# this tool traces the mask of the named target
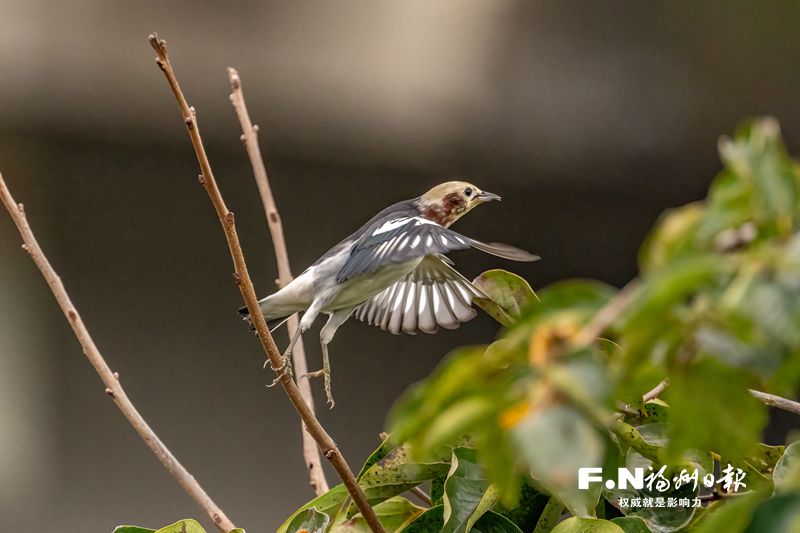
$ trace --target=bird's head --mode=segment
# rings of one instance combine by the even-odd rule
[[[417,205],[422,216],[443,226],[447,227],[478,205],[489,201],[502,199],[498,195],[484,191],[471,183],[460,181],[450,181],[435,186],[417,199]]]

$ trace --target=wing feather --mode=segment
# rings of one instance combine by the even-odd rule
[[[446,263],[441,256],[433,255],[427,257],[409,274],[357,308],[354,315],[357,319],[397,334],[402,333],[415,334],[419,331],[431,334],[436,332],[439,327],[450,329],[458,328],[461,323],[471,320],[477,313],[472,307],[472,298],[486,296],[474,285]]]
[[[451,251],[465,249],[472,247],[493,255],[517,261],[536,261],[539,257],[509,245],[497,243],[484,243],[462,235],[424,218],[417,216],[403,215],[377,221],[353,244],[348,258],[337,274],[336,280],[340,283],[357,276],[372,273],[387,265],[401,263],[422,257],[445,254]]]

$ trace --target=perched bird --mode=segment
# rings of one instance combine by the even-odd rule
[[[447,228],[477,205],[501,198],[466,182],[450,181],[436,186],[417,198],[399,202],[386,208],[327,252],[290,283],[275,293],[259,301],[265,319],[278,325],[297,312],[304,312],[298,331],[292,338],[284,356],[284,367],[301,333],[307,331],[320,313],[328,314],[328,319],[320,334],[324,369],[305,376],[324,376],[328,403],[333,406],[330,388],[330,367],[328,347],[337,329],[351,316],[395,334],[435,333],[439,326],[452,330],[477,315],[471,305],[474,297],[486,297],[480,290],[452,267],[453,263],[443,254],[471,247],[496,256],[517,261],[536,261],[539,257],[509,245],[476,241]],[[246,307],[239,310],[244,319],[249,319]]]

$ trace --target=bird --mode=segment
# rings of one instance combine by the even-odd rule
[[[448,229],[453,223],[477,206],[492,201],[498,201],[502,198],[465,181],[449,181],[435,186],[420,196],[393,204],[379,212],[357,230],[334,246],[283,288],[259,301],[259,306],[272,331],[297,312],[303,312],[300,324],[283,355],[283,366],[275,371],[283,372],[289,365],[290,355],[301,334],[309,329],[321,312],[329,317],[319,333],[324,368],[302,377],[324,377],[324,388],[329,406],[333,408],[328,347],[339,327],[351,317],[395,334],[437,333],[438,328],[455,329],[478,314],[472,307],[472,299],[488,297],[454,268],[454,263],[444,255],[451,251],[472,248],[506,259],[525,262],[539,260],[539,256],[506,244],[481,242]],[[238,311],[245,320],[251,319],[245,306]]]

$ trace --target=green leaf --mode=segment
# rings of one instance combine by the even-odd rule
[[[527,281],[513,273],[504,270],[494,269],[485,272],[473,280],[473,284],[499,306],[505,314],[513,320],[519,317],[523,311],[537,301],[537,297]],[[497,320],[505,325],[510,325],[501,320]],[[488,313],[494,317],[494,313]]]
[[[631,446],[626,455],[626,466],[631,467],[641,466],[646,468],[651,466],[655,467],[653,461],[657,461],[664,455],[663,451],[668,444],[667,436],[669,425],[665,423],[651,423],[638,426],[632,430],[637,433],[644,445],[637,444]],[[690,471],[697,470],[700,478],[708,473],[712,473],[714,464],[709,453],[692,450],[685,450],[681,458],[682,464]],[[678,465],[674,462],[671,466],[675,469]]]
[[[704,207],[699,201],[684,206],[666,211],[657,221],[655,227],[647,237],[641,248],[639,256],[640,267],[643,272],[652,271],[678,258],[684,257],[697,250],[696,233],[704,213]]]
[[[492,422],[484,425],[475,437],[476,446],[478,450],[480,464],[485,468],[488,478],[497,489],[503,506],[508,509],[515,509],[519,506],[525,506],[525,496],[531,492],[536,493],[537,491],[522,483],[521,478],[523,473],[518,466],[517,455],[508,432],[498,426],[496,422]],[[525,471],[525,477],[529,478],[529,474]],[[522,494],[520,497],[520,489],[522,489]]]
[[[155,533],[156,530],[153,529],[127,525],[121,525],[116,527],[113,533]]]
[[[630,375],[644,362],[654,355],[654,348],[658,345],[665,345],[674,351],[685,339],[684,323],[679,319],[686,313],[682,311],[688,297],[708,289],[733,272],[736,261],[730,257],[713,254],[703,254],[690,256],[673,262],[649,274],[643,281],[621,319],[622,336],[619,343],[624,347],[625,356],[616,362],[622,377]]]
[[[510,431],[519,455],[529,468],[532,476],[547,490],[557,495],[573,514],[583,517],[592,517],[599,497],[599,490],[578,490],[578,468],[590,466],[600,466],[604,463],[605,442],[596,429],[574,408],[563,405],[555,405],[531,413]]]
[[[325,533],[331,519],[328,514],[318,511],[314,508],[308,508],[295,515],[286,528],[287,533]]]
[[[783,455],[785,450],[785,446],[770,446],[760,443],[756,443],[747,453],[740,457],[722,457],[721,459],[746,473],[745,483],[748,489],[759,489],[770,490],[773,488],[772,479],[773,471],[778,461]]]
[[[749,380],[743,371],[725,366],[712,360],[703,360],[670,375],[671,384],[665,394],[671,407],[669,451],[673,457],[677,457],[686,449],[712,450],[726,457],[737,457],[743,455],[758,441],[766,421],[766,409],[748,393]]]
[[[522,533],[521,529],[509,519],[493,511],[488,511],[479,519],[471,531],[475,533]]]
[[[610,300],[617,291],[609,285],[594,280],[578,279],[557,282],[543,289],[538,296],[540,302],[529,308],[519,323],[530,323],[553,313],[567,310],[580,315],[587,320]]]
[[[430,495],[432,503],[432,507],[443,503],[444,493],[444,484],[446,480],[446,476],[440,476],[431,480],[431,493]]]
[[[756,509],[752,520],[744,533],[796,533],[800,528],[800,492],[792,492],[770,498],[760,504]]]
[[[185,519],[157,530],[156,533],[206,533],[204,528],[196,521],[192,519]]]
[[[374,509],[376,515],[386,531],[389,533],[400,531],[408,525],[415,521],[415,519],[425,512],[423,508],[416,506],[406,499],[401,497],[393,497],[375,506]],[[332,527],[329,533],[370,533],[371,530],[362,515],[359,513],[351,518],[343,520]]]
[[[626,533],[652,533],[651,530],[642,518],[635,516],[628,516],[624,517],[619,517],[609,520],[613,523],[621,528]]]
[[[437,419],[430,426],[426,432],[418,441],[421,450],[434,450],[443,446],[448,447],[458,442],[475,427],[483,424],[488,420],[496,416],[499,410],[498,402],[487,395],[476,395],[460,399],[454,402],[441,412]]]
[[[444,485],[444,526],[441,533],[464,533],[470,529],[482,514],[491,509],[497,499],[497,489],[491,489],[482,469],[477,463],[476,453],[474,449],[461,447],[453,449],[450,471]]]
[[[290,525],[295,519],[299,515],[312,508],[329,516],[335,516],[349,495],[346,488],[343,484],[339,484],[331,489],[327,492],[315,498],[304,505],[294,513],[278,528],[277,533],[288,533]]]
[[[786,235],[794,226],[797,201],[797,180],[794,168],[785,151],[780,136],[780,127],[775,119],[768,117],[750,122],[741,127],[733,142],[725,138],[720,140],[719,147],[720,155],[728,169],[737,175],[740,181],[749,186],[750,198],[748,213],[762,230],[771,235]]]
[[[492,510],[506,517],[517,525],[524,531],[532,531],[536,526],[551,500],[550,496],[541,492],[532,484],[532,480],[529,476],[525,476],[525,479],[520,483],[521,489],[518,503],[511,508],[506,507],[502,501],[497,503]],[[563,509],[563,505],[558,502],[560,509]],[[559,510],[556,519],[560,516],[561,511]],[[488,455],[492,455],[492,451],[489,451]],[[554,526],[557,521],[552,524]]]
[[[550,497],[536,524],[533,533],[549,533],[558,523],[564,508],[564,506],[558,498],[554,497]]]
[[[635,516],[625,516],[621,517],[615,517],[609,521],[618,526],[626,533],[652,533],[652,531],[647,524],[642,518]]]
[[[598,426],[603,426],[612,413],[610,380],[605,368],[595,353],[587,350],[572,355],[568,360],[539,369],[549,384],[556,388],[559,393],[567,397],[573,405],[581,410],[590,420],[594,420]]]
[[[662,453],[663,446],[660,446],[647,441],[637,428],[620,421],[612,426],[612,430],[622,444],[635,451],[642,456],[654,461],[658,461]]]
[[[777,463],[784,455],[787,447],[783,446],[772,446],[761,443],[758,443],[745,454],[745,458],[761,472],[766,473],[772,472]]]
[[[398,533],[439,533],[444,523],[443,518],[444,506],[440,504],[430,508],[418,516],[406,526],[402,529],[398,530]]]
[[[708,512],[700,519],[693,533],[717,533],[723,531],[727,533],[740,533],[744,531],[751,520],[755,508],[765,497],[762,493],[753,492],[740,496],[715,502],[707,508]]]
[[[484,396],[486,378],[495,362],[484,357],[486,351],[485,347],[474,347],[455,350],[439,365],[427,379],[409,389],[401,398],[392,409],[389,416],[389,424],[392,442],[403,443],[420,436],[442,417],[443,411],[457,401],[474,395]],[[444,423],[453,426],[445,418]]]
[[[449,461],[445,460],[434,462],[418,462],[411,458],[407,447],[402,446],[394,449],[364,472],[359,483],[366,496],[369,503],[374,505],[391,497],[402,493],[424,482],[443,475],[450,469]]]
[[[359,481],[365,472],[376,463],[386,457],[397,445],[391,440],[390,435],[387,435],[378,448],[369,456],[360,470],[356,479]]]
[[[784,454],[778,461],[774,468],[773,477],[774,486],[777,493],[781,493],[800,490],[800,440],[789,445],[785,450]]]
[[[511,327],[515,322],[514,318],[503,308],[490,298],[477,297],[473,297],[472,303],[478,307],[504,327]]]
[[[621,527],[609,521],[600,519],[589,519],[585,518],[571,517],[558,524],[552,531],[555,533],[625,533]]]
[[[668,422],[669,414],[669,405],[661,399],[653,399],[645,403],[641,408],[637,414],[626,414],[623,420],[626,423],[635,426],[652,423]]]

